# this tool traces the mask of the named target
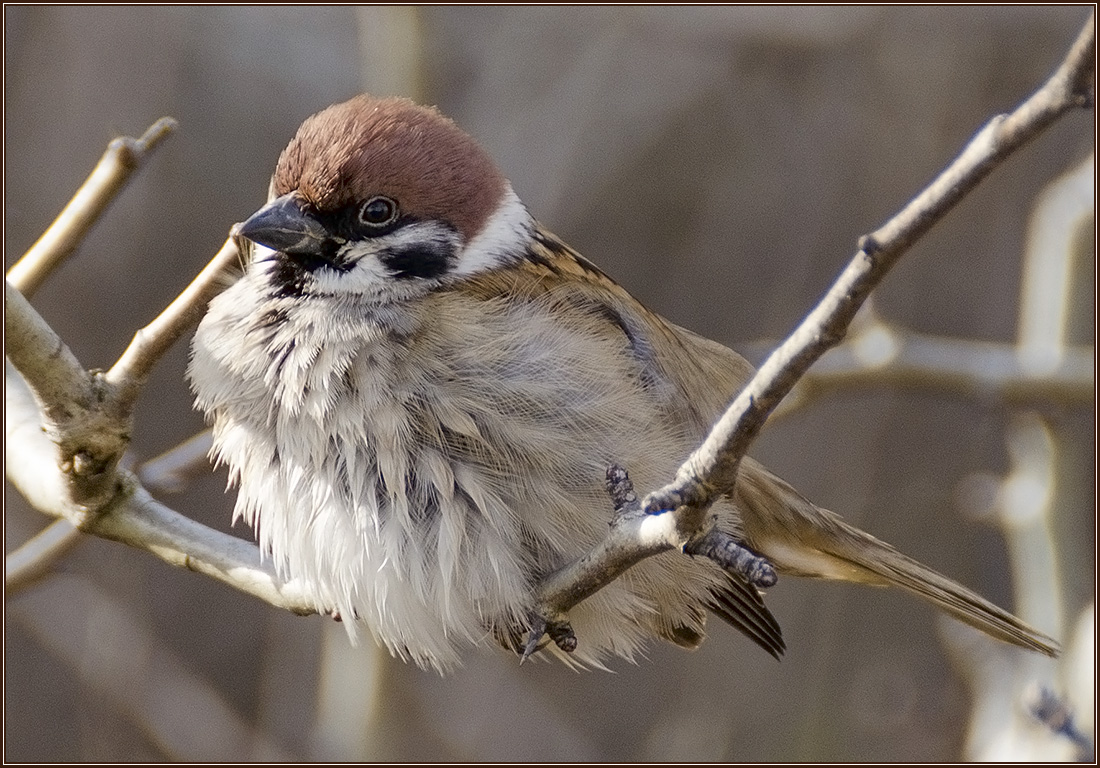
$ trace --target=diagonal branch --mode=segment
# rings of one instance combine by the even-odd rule
[[[128,474],[120,472],[128,491],[120,495],[116,504],[85,526],[85,532],[148,551],[167,563],[203,574],[278,607],[300,615],[317,614],[316,605],[297,582],[288,582],[279,577],[269,560],[263,559],[257,546],[251,542],[214,530],[178,513],[157,501]]]
[[[234,228],[229,237],[215,256],[184,291],[154,320],[136,333],[131,343],[119,359],[104,376],[105,383],[111,388],[121,410],[131,410],[142,390],[153,367],[172,345],[199,322],[209,302],[228,285],[227,277],[231,270],[241,259]]]
[[[89,408],[94,399],[92,378],[61,338],[46,322],[15,287],[8,280],[5,285],[5,355],[26,379],[46,418],[53,420],[63,420],[76,403],[83,408]]]
[[[213,444],[212,430],[208,428],[153,458],[145,461],[136,467],[135,471],[142,485],[155,495],[179,493],[186,488],[193,476],[208,473],[210,468],[208,457]]]
[[[52,563],[72,549],[80,540],[80,531],[67,520],[59,518],[23,545],[5,557],[5,595],[9,595],[33,583],[47,574]]]
[[[59,264],[72,254],[133,174],[157,146],[175,130],[177,124],[174,119],[166,117],[157,121],[139,138],[121,137],[112,141],[89,177],[47,230],[7,273],[7,280],[26,297],[31,296]]]
[[[154,500],[128,473],[118,470],[111,472],[113,493],[96,507],[79,516],[70,512],[73,506],[65,476],[57,464],[57,445],[41,425],[41,416],[30,396],[22,376],[9,368],[6,379],[6,475],[34,506],[46,514],[71,519],[79,531],[147,550],[168,563],[207,575],[278,607],[303,615],[318,612],[299,585],[280,579],[270,562],[263,562],[258,548],[252,543],[208,528]],[[64,519],[49,526],[47,530],[8,557],[5,579],[6,592],[14,591],[33,582],[50,562],[74,543],[72,524]]]
[[[649,513],[689,506],[696,511],[686,516],[684,527],[697,531],[706,507],[722,492],[730,488],[740,462],[771,412],[809,367],[829,349],[842,341],[848,326],[870,293],[908,249],[1011,154],[1041,133],[1065,112],[1093,104],[1091,75],[1095,62],[1095,23],[1092,15],[1062,65],[1044,85],[1011,114],[994,117],[935,180],[882,227],[861,239],[860,249],[816,308],[768,359],[715,426],[705,442],[682,466],[675,482],[651,494],[643,504]]]
[[[733,487],[740,462],[771,412],[824,351],[839,344],[860,307],[905,251],[1008,157],[1072,109],[1089,107],[1094,103],[1095,16],[1091,15],[1060,67],[1044,85],[1011,114],[994,117],[935,180],[878,230],[861,238],[859,251],[809,316],[767,360],[726,411],[702,445],[682,465],[674,482],[649,494],[641,503],[646,515],[616,516],[606,539],[584,558],[548,576],[539,589],[539,600],[532,612],[532,636],[550,625],[562,636],[565,613],[580,601],[609,583],[620,573],[651,554],[683,547],[705,533],[706,511],[716,498]]]
[[[241,258],[233,236],[194,281],[155,321],[139,332],[118,363],[107,374],[86,371],[62,340],[33,308],[19,289],[33,290],[78,244],[151,149],[174,129],[175,121],[165,117],[149,128],[141,139],[123,138],[113,141],[95,170],[50,229],[21,261],[12,268],[5,286],[6,390],[5,468],[8,478],[40,512],[63,518],[74,528],[133,543],[142,538],[129,532],[134,525],[117,530],[120,512],[144,493],[128,475],[118,471],[118,463],[129,443],[133,408],[153,366],[175,341],[197,323],[210,299],[231,282],[226,275]],[[148,535],[147,548],[177,563],[183,557],[188,568],[213,562],[211,573],[236,573],[247,582],[259,556],[255,546],[246,553],[225,541],[203,547],[203,537],[182,538],[175,549],[186,554],[195,545],[195,558],[165,554],[175,550],[143,528]],[[30,582],[76,539],[63,524],[57,523],[12,556],[5,579],[8,590]],[[142,510],[159,509],[160,538],[171,541],[195,524],[166,509],[144,504]],[[227,567],[211,554],[223,550],[237,558]],[[280,583],[269,571],[259,581]],[[98,520],[113,509],[111,523]]]

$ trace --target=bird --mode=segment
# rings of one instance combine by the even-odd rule
[[[668,481],[755,371],[739,353],[662,318],[534,219],[487,152],[440,110],[402,98],[362,94],[306,118],[277,161],[267,203],[239,226],[245,253],[243,275],[210,303],[193,339],[188,374],[196,405],[213,425],[213,460],[226,466],[238,492],[233,519],[247,522],[280,575],[301,582],[321,610],[340,617],[354,642],[364,627],[396,657],[444,672],[460,664],[468,649],[489,645],[520,652],[541,578],[586,554],[606,533],[612,510],[605,485],[609,465],[624,468],[637,487],[656,489]],[[984,598],[814,504],[754,459],[746,457],[734,484],[710,510],[715,529],[783,574],[902,587],[999,640],[1049,655],[1059,653],[1055,641]],[[724,619],[777,659],[787,648],[779,625],[753,579],[709,559],[672,551],[642,561],[568,612],[578,645],[570,654],[550,642],[538,653],[581,666],[603,667],[614,657],[633,659],[656,639],[693,649],[704,640],[708,615]]]

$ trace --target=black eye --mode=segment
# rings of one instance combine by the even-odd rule
[[[382,227],[391,223],[396,219],[398,212],[398,207],[396,202],[388,197],[376,196],[365,202],[359,212],[359,219],[363,224],[375,228]]]

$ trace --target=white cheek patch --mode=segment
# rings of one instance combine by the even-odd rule
[[[409,298],[432,290],[448,279],[463,278],[514,263],[524,255],[535,226],[533,219],[514,191],[508,185],[498,207],[480,232],[464,248],[460,234],[442,222],[422,221],[409,224],[383,236],[345,242],[334,261],[339,267],[319,267],[309,272],[304,288],[309,293],[329,295],[356,295],[379,301]],[[276,251],[256,244],[251,262],[265,272],[274,268],[277,260]]]
[[[371,293],[376,292],[389,281],[389,274],[377,257],[377,245],[373,243],[356,242],[350,243],[342,250],[341,260],[353,266],[346,270],[324,267],[312,271],[313,284],[316,292],[327,294],[354,293]]]
[[[533,218],[509,184],[497,209],[488,220],[481,232],[468,243],[455,269],[451,271],[451,276],[469,276],[515,262],[524,252],[530,239],[534,226]]]
[[[343,269],[321,268],[312,272],[314,291],[328,294],[358,294],[372,296],[399,294],[403,296],[422,292],[438,285],[440,278],[453,271],[461,249],[460,237],[453,229],[437,222],[426,221],[410,224],[381,237],[350,241],[340,251],[339,262],[348,266]]]

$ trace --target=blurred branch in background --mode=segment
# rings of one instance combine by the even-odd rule
[[[124,605],[85,578],[63,575],[53,580],[40,591],[41,598],[58,608],[52,611],[13,607],[10,617],[29,629],[62,663],[71,667],[87,687],[96,692],[96,708],[105,706],[124,712],[171,759],[187,762],[288,762],[293,758],[267,736],[256,732],[221,696],[213,686],[200,679],[139,620],[131,606]],[[74,632],[73,627],[87,627],[86,632]],[[98,710],[92,716],[103,717]]]
[[[52,565],[66,554],[80,541],[81,532],[67,520],[61,519],[53,522],[19,548],[7,554],[5,561],[5,596],[10,595],[32,584],[49,573]]]
[[[424,43],[420,8],[412,6],[375,6],[355,9],[359,40],[360,64],[363,90],[376,96],[402,96],[421,103],[424,95]]]
[[[197,475],[209,472],[210,464],[208,455],[213,443],[212,430],[206,429],[156,457],[143,462],[135,468],[139,481],[153,494],[174,494],[183,492]]]
[[[1008,544],[1019,616],[1079,644],[1080,634],[1071,632],[1065,609],[1064,582],[1067,574],[1090,566],[1075,559],[1073,548],[1060,546],[1054,530],[1057,516],[1084,490],[1074,486],[1064,463],[1078,449],[1064,443],[1041,412],[1019,411],[1006,438],[1013,469],[1003,478],[973,478],[962,504],[995,518]],[[1078,279],[1087,271],[1081,267],[1091,259],[1082,233],[1092,229],[1095,216],[1095,162],[1092,154],[1078,166],[1050,184],[1038,200],[1030,222],[1027,248],[1023,258],[1019,327],[1015,350],[1023,370],[1038,378],[1058,370],[1075,350],[1068,347],[1067,330],[1072,313],[1084,313],[1090,308],[1071,305]],[[1094,668],[1084,669],[1081,649],[1068,647],[1058,670],[1036,659],[1001,648],[978,648],[956,639],[963,630],[954,628],[946,636],[975,700],[968,742],[968,758],[975,760],[1048,760],[1062,751],[1069,760],[1080,746],[1055,731],[1038,727],[1023,705],[1026,692],[1039,683],[1046,690],[1065,690],[1074,707],[1084,707],[1095,698]],[[1066,681],[1093,681],[1093,688],[1080,700],[1081,690],[1066,685]],[[1086,622],[1095,614],[1091,604],[1079,619]]]
[[[850,339],[824,356],[799,383],[775,413],[777,417],[785,416],[823,396],[839,391],[875,387],[907,388],[948,393],[1015,404],[1040,403],[1090,404],[1094,397],[1093,347],[1080,345],[1066,346],[1061,358],[1041,372],[1022,358],[1016,346],[994,342],[939,337],[920,333],[894,325],[878,317],[870,307],[866,307],[854,324]]]

